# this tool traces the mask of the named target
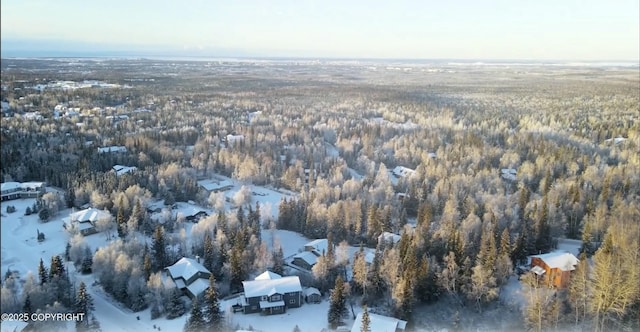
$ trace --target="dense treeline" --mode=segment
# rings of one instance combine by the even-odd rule
[[[113,70],[96,69],[90,78],[74,72],[59,76],[55,62],[39,71],[39,81],[97,79],[125,85],[114,89],[32,90],[35,75],[3,67],[2,100],[9,103],[2,121],[1,153],[3,181],[44,180],[67,191],[64,201],[69,208],[87,204],[112,211],[121,240],[95,253],[93,270],[110,293],[135,311],[150,306],[157,315],[170,312],[161,305],[171,302],[171,294],[159,294],[157,271],[186,254],[199,255],[221,283],[221,293],[238,290],[241,280],[266,267],[281,269],[281,250],[274,246],[270,251],[260,238],[261,227],[272,227],[260,217],[259,206],[243,205],[239,211],[221,212],[202,221],[188,237],[181,230],[180,221],[167,214],[161,222],[149,219],[144,209],[148,200],[161,197],[167,203],[191,200],[214,207],[216,199],[199,192],[196,180],[220,173],[248,184],[265,185],[300,192],[299,197],[281,201],[275,227],[299,232],[310,238],[330,238],[332,243],[377,248],[373,263],[365,265],[363,252],[352,262],[341,261],[334,252],[321,257],[310,283],[325,291],[332,287],[350,263],[352,291],[371,306],[375,299],[386,298],[398,317],[410,319],[413,306],[447,296],[482,311],[486,304],[495,301],[514,268],[525,263],[528,255],[552,250],[560,238],[582,239],[584,256],[577,271],[585,275],[581,292],[570,290],[558,310],[575,311],[575,322],[601,329],[611,322],[621,329],[639,318],[640,290],[629,285],[621,302],[603,304],[579,294],[596,294],[608,277],[606,265],[617,272],[616,278],[638,278],[637,238],[627,236],[619,247],[606,243],[621,226],[634,235],[640,222],[637,209],[640,204],[640,134],[637,69],[586,70],[567,75],[566,69],[543,69],[547,75],[528,75],[505,68],[485,68],[478,75],[372,72],[363,67],[349,67],[358,80],[316,75],[318,71],[337,72],[348,67],[303,65],[287,77],[247,77],[226,72],[225,63],[202,68],[189,63],[155,65],[159,71],[180,68],[180,78],[148,73],[145,61],[132,63],[108,62]],[[118,176],[110,171],[114,164],[137,166],[139,172]],[[119,254],[127,259],[127,274],[110,276]],[[396,245],[379,243],[378,238],[384,231],[403,235]],[[151,238],[157,249],[128,237],[136,231]],[[98,146],[126,146],[126,153],[98,153]],[[416,172],[405,176],[389,175],[397,165],[412,169]],[[517,169],[515,178],[503,178],[501,169]],[[128,298],[124,291],[142,294],[146,301]],[[56,104],[76,113],[55,114]],[[491,79],[498,72],[505,74],[506,81]],[[23,116],[37,110],[42,118]],[[106,220],[101,231],[114,230]],[[531,301],[543,301],[532,292]]]

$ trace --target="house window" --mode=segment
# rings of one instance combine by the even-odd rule
[[[295,304],[296,303],[295,299],[290,299],[289,303],[291,304]]]
[[[281,300],[281,295],[277,294],[272,296],[272,301],[277,301]]]
[[[251,306],[251,310],[257,310],[257,306],[256,305],[252,305],[254,306]]]
[[[261,297],[261,301],[267,301],[268,299],[269,298],[265,295]]]

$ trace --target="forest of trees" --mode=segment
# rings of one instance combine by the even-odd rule
[[[476,77],[366,72],[363,66],[351,68],[358,81],[333,76],[324,79],[312,76],[319,69],[301,65],[298,75],[255,79],[224,74],[224,64],[197,71],[186,66],[179,79],[161,74],[163,62],[151,73],[143,59],[128,67],[114,60],[109,71],[95,67],[91,78],[128,85],[126,89],[30,90],[36,76],[42,81],[87,79],[86,74],[71,71],[61,76],[54,61],[36,72],[9,69],[3,60],[2,98],[10,107],[3,111],[0,154],[3,181],[42,181],[65,190],[65,197],[43,196],[36,209],[44,222],[63,209],[88,204],[115,216],[98,224],[99,232],[115,239],[92,254],[81,237],[71,237],[65,258],[85,273],[92,273],[108,294],[135,312],[151,307],[152,317],[190,315],[185,331],[215,324],[211,299],[199,299],[188,311],[177,295],[162,289],[160,271],[183,256],[199,256],[215,278],[215,292],[226,295],[241,290],[241,281],[266,269],[284,273],[282,246],[263,243],[261,233],[276,228],[298,232],[310,239],[327,237],[336,249],[323,254],[310,275],[301,277],[305,284],[332,294],[328,323],[336,327],[346,313],[345,297],[357,298],[375,313],[374,303],[383,303],[389,314],[410,321],[419,305],[447,299],[481,314],[489,305],[497,303],[501,289],[530,255],[552,251],[560,238],[582,240],[581,257],[568,289],[550,294],[530,276],[522,276],[528,290],[522,325],[539,330],[575,325],[598,331],[640,327],[640,146],[639,97],[637,70],[614,68],[609,71],[583,70],[567,76],[560,69],[547,76],[522,76],[506,69],[489,68]],[[2,283],[3,312],[19,311],[28,299],[33,310],[71,310],[80,299],[69,290],[67,277],[52,263],[46,272],[16,288],[9,273]],[[245,183],[289,190],[298,194],[279,203],[277,220],[271,220],[260,205],[250,203],[250,192],[237,198],[236,210],[223,211],[224,198],[199,191],[197,180],[218,173]],[[217,210],[186,232],[185,221],[168,214],[152,220],[145,207],[157,198],[169,205],[190,200]],[[341,258],[340,247],[362,247],[351,262]],[[135,166],[139,171],[118,176],[110,169],[115,164]],[[377,241],[383,231],[402,235],[396,245]],[[416,170],[412,175],[397,177],[389,173],[396,165]],[[126,146],[127,153],[97,153],[100,146]],[[79,115],[56,114],[55,105],[79,109]],[[516,180],[502,178],[500,169],[517,169]],[[372,264],[365,262],[364,248],[376,248]],[[504,69],[508,83],[491,79]],[[227,134],[244,136],[238,143],[227,141]],[[42,120],[23,116],[28,112],[40,112]],[[140,77],[156,78],[153,82],[131,82]],[[328,72],[347,70],[337,65]],[[345,281],[347,268],[354,275]]]

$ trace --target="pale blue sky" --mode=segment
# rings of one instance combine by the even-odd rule
[[[421,58],[602,60],[640,60],[640,0],[489,0],[485,1],[377,0],[235,0],[222,1],[190,0],[180,1],[156,0],[2,0],[1,5],[1,40],[29,40],[71,42],[86,42],[105,48],[126,45],[134,49],[155,49],[169,52],[200,49],[201,53],[214,56],[221,50],[266,56]]]

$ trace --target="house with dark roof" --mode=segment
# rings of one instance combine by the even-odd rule
[[[302,305],[303,296],[301,284],[298,276],[291,276],[283,277],[270,271],[266,271],[253,280],[242,282],[244,291],[244,295],[242,299],[245,314],[260,312],[266,314],[280,314],[285,313],[288,308],[296,308]]]
[[[191,298],[194,298],[205,291],[209,286],[209,280],[211,272],[207,269],[199,262],[199,258],[194,259],[183,257],[174,264],[166,268],[165,269],[165,276],[171,279],[176,288],[178,288]]]

